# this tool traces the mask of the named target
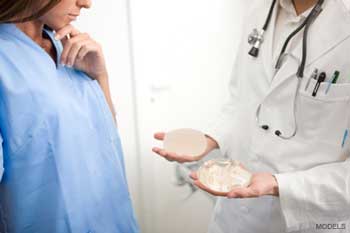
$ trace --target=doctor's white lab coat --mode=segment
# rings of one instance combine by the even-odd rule
[[[350,13],[347,1],[337,0],[325,0],[323,6],[324,10],[310,27],[308,38],[307,59],[305,71],[298,97],[296,115],[298,131],[295,137],[289,140],[283,140],[274,134],[274,130],[281,130],[284,135],[291,135],[294,126],[293,109],[294,94],[297,82],[296,73],[301,57],[302,45],[301,36],[297,37],[298,45],[286,51],[293,54],[287,58],[279,71],[274,70],[276,60],[272,55],[273,36],[276,14],[275,10],[257,59],[247,55],[251,47],[247,41],[248,35],[255,28],[260,29],[265,21],[271,2],[266,0],[250,1],[253,7],[250,11],[244,27],[243,39],[240,45],[230,84],[230,102],[226,104],[215,124],[205,132],[217,141],[223,154],[241,161],[253,172],[270,172],[276,175],[279,186],[280,197],[267,196],[250,199],[235,199],[219,198],[209,228],[209,233],[281,233],[285,232],[330,233],[350,232],[350,139],[341,147],[345,130],[350,128]],[[316,97],[311,95],[317,81],[312,80],[309,88],[305,90],[306,82],[315,68],[325,72],[329,80],[336,69],[341,73],[337,83],[332,86],[326,95],[327,83],[322,83]],[[256,108],[263,101],[260,117],[260,124],[268,124],[271,128],[266,131],[260,128],[256,121]]]

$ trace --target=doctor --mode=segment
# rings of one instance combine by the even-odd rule
[[[171,161],[184,162],[199,160],[215,148],[219,148],[223,154],[243,162],[248,169],[254,173],[252,184],[247,188],[238,188],[233,190],[226,196],[218,199],[209,228],[209,233],[240,233],[325,232],[329,233],[350,232],[350,145],[348,138],[348,130],[350,126],[350,60],[348,54],[350,50],[350,11],[348,2],[340,0],[263,0],[253,1],[244,27],[243,37],[234,67],[230,84],[230,102],[226,104],[212,128],[206,131],[208,145],[205,154],[195,158],[184,155],[178,155],[160,148],[153,148],[154,152]],[[200,184],[195,173],[191,176],[200,188],[215,195],[217,194]],[[155,138],[162,141],[165,133],[156,133]]]

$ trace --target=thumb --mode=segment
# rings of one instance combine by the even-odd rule
[[[190,178],[194,180],[198,180],[198,177],[197,172],[193,171],[190,173]]]

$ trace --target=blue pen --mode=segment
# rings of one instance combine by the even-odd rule
[[[336,83],[340,74],[340,73],[339,71],[335,71],[331,79],[329,80],[327,88],[325,92],[326,95],[329,91],[331,87],[331,85]]]
[[[345,145],[345,143],[347,139],[349,131],[347,128],[344,133],[343,139],[342,142],[342,149]]]

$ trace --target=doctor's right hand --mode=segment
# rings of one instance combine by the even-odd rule
[[[198,156],[188,155],[179,155],[173,152],[167,151],[163,149],[156,147],[155,147],[151,150],[156,153],[160,156],[168,160],[169,161],[175,161],[179,163],[192,162],[198,161],[204,157],[210,152],[215,149],[219,148],[217,142],[213,139],[210,137],[206,135],[207,145],[205,152]],[[159,132],[154,134],[154,138],[158,140],[163,141],[165,136],[165,132]]]

